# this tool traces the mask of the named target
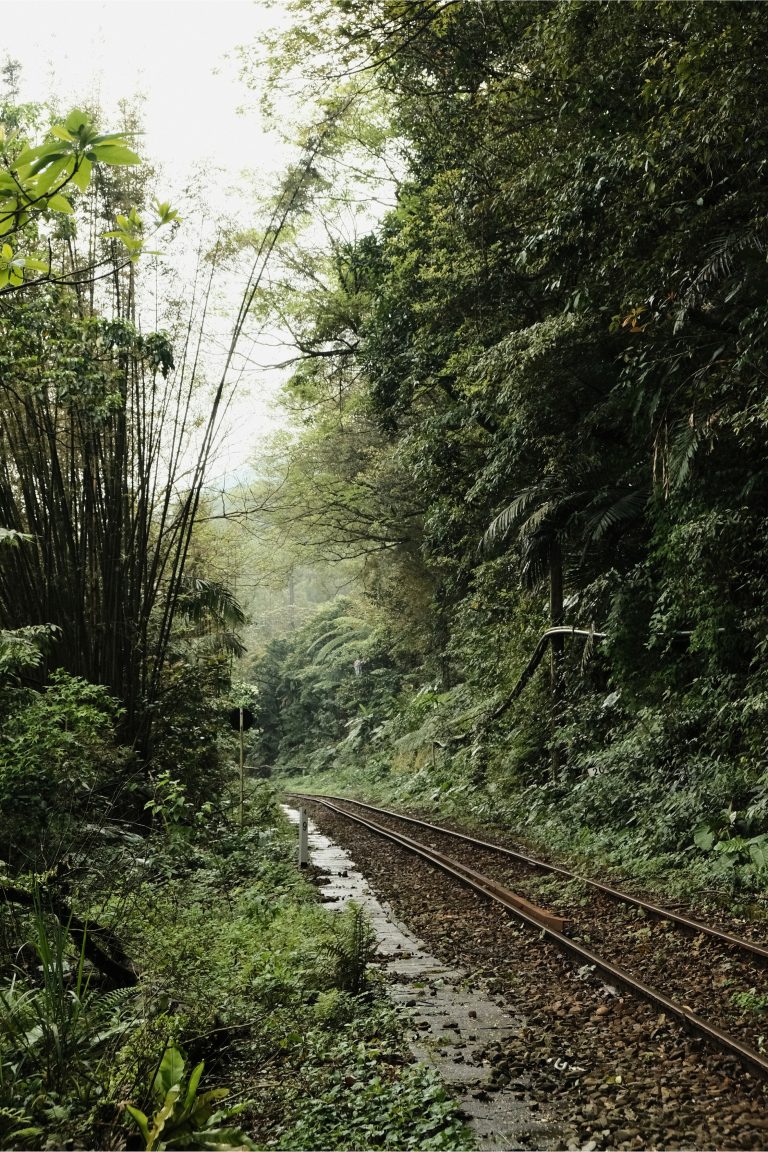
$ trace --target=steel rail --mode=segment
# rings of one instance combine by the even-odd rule
[[[702,933],[739,949],[750,953],[764,960],[768,960],[768,948],[759,944],[720,930],[694,918],[682,915],[672,910],[614,888],[603,883],[574,873],[560,866],[548,863],[514,850],[479,839],[411,816],[407,816],[389,809],[380,808],[345,797],[328,797],[332,800],[355,804],[369,811],[387,816],[434,831],[517,860],[531,867],[559,875],[571,881],[577,881],[593,888],[615,899],[640,908],[657,918],[670,921],[698,933]]]
[[[662,1010],[677,1020],[682,1026],[735,1057],[747,1068],[763,1078],[768,1080],[768,1059],[755,1050],[654,988],[574,941],[556,929],[545,924],[520,907],[518,898],[501,886],[430,848],[368,819],[345,810],[324,797],[295,793],[287,794],[320,805],[417,854],[448,872],[463,883],[507,908],[511,913],[563,950],[600,972],[618,985]],[[502,893],[516,898],[507,902],[499,897]]]
[[[347,812],[332,803],[316,797],[302,797],[316,803],[320,803],[332,810],[375,831],[400,844],[407,849],[441,868],[445,872],[504,905],[511,911],[523,913],[540,927],[548,927],[562,932],[567,923],[566,918],[539,907],[490,878],[447,856],[400,833],[387,829],[375,822]]]

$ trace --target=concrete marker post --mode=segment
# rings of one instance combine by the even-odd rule
[[[302,806],[299,810],[299,866],[305,869],[309,864],[308,837],[308,819],[306,809]]]
[[[244,711],[242,705],[239,709],[239,823],[241,834],[244,827]]]

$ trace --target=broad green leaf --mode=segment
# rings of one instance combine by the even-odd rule
[[[191,1120],[194,1125],[198,1127],[203,1127],[209,1120],[215,1109],[217,1101],[223,1099],[229,1095],[229,1089],[226,1088],[210,1089],[198,1097],[194,1103],[191,1113]]]
[[[70,202],[62,194],[56,194],[47,201],[47,205],[51,210],[67,214],[73,214],[74,210]]]
[[[141,1134],[147,1144],[149,1140],[149,1128],[147,1116],[139,1109],[130,1104],[126,1104],[126,1110],[139,1127]]]
[[[67,175],[71,172],[74,166],[74,159],[72,156],[61,157],[49,165],[37,178],[35,182],[35,190],[33,194],[33,198],[46,194],[54,184],[59,177],[66,172]]]
[[[4,261],[11,261],[13,258],[13,251],[10,245],[5,243],[0,251],[1,256]]]
[[[182,1052],[172,1044],[165,1051],[153,1083],[153,1091],[160,1099],[164,1098],[173,1086],[178,1086],[183,1078],[186,1061]]]
[[[694,831],[693,838],[695,845],[705,851],[711,850],[715,841],[715,836],[708,824],[704,823],[698,826]]]
[[[105,143],[119,143],[122,145],[126,145],[126,135],[133,135],[133,133],[118,132],[116,133],[101,134],[95,135],[90,142],[94,146]]]
[[[51,134],[61,140],[69,142],[73,142],[74,138],[70,131],[68,131],[63,125],[56,125],[51,128]]]
[[[78,189],[82,192],[86,191],[90,182],[92,171],[92,164],[87,158],[82,157],[79,164],[72,177],[72,181]]]
[[[141,163],[140,157],[133,151],[126,147],[110,144],[105,144],[90,148],[88,155],[92,155],[94,159],[111,165],[132,165]]]
[[[18,172],[23,167],[32,163],[38,159],[44,150],[44,146],[39,146],[32,148],[24,146],[16,157],[13,163],[13,169]]]
[[[190,1112],[194,1104],[199,1083],[204,1067],[204,1062],[200,1061],[195,1067],[190,1075],[189,1081],[185,1097],[184,1111],[186,1116]]]
[[[64,157],[68,157],[71,153],[67,150],[62,150],[61,146],[58,146],[57,150],[48,153],[42,156],[30,166],[29,173],[30,176],[36,176],[47,168],[49,164],[53,163]]]
[[[64,123],[64,128],[73,135],[77,135],[84,128],[90,126],[90,121],[87,115],[79,109],[75,109],[69,114]]]
[[[181,1088],[180,1084],[176,1083],[169,1089],[162,1106],[154,1115],[152,1119],[152,1126],[147,1139],[147,1152],[152,1152],[157,1146],[166,1122],[173,1114]]]

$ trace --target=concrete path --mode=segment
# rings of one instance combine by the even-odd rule
[[[395,919],[391,909],[377,899],[347,852],[327,838],[309,820],[310,863],[324,874],[320,890],[327,907],[340,908],[351,899],[366,908],[378,940],[377,964],[383,972],[390,997],[411,1016],[410,1047],[416,1059],[433,1066],[459,1102],[481,1150],[550,1149],[561,1147],[553,1119],[539,1110],[537,1103],[524,1099],[519,1090],[492,1087],[489,1081],[490,1063],[482,1060],[485,1046],[518,1032],[522,1023],[497,1004],[484,986],[471,981],[467,973],[448,967],[427,952],[425,945]],[[298,810],[283,805],[288,818],[298,825]]]

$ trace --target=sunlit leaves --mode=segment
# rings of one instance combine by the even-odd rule
[[[172,208],[168,202],[162,202],[157,199],[153,201],[152,207],[155,214],[155,227],[158,227],[175,222],[180,221],[179,213]]]
[[[48,265],[43,261],[30,256],[22,256],[15,253],[9,244],[5,243],[0,250],[0,289],[7,286],[18,287],[24,282],[24,270],[48,272]]]
[[[134,206],[127,215],[121,214],[116,215],[117,228],[104,234],[106,238],[119,240],[127,250],[132,261],[137,259],[141,251],[144,241],[144,225],[142,219]]]
[[[75,109],[63,123],[52,125],[47,142],[32,146],[17,137],[0,137],[2,160],[0,167],[0,235],[9,237],[21,230],[34,216],[52,214],[73,217],[76,211],[71,192],[86,193],[90,187],[94,165],[127,166],[140,164],[140,156],[130,147],[125,133],[99,133],[87,114]],[[48,266],[32,258],[19,256],[6,244],[0,264],[0,288],[18,288],[23,284],[25,271],[48,272]],[[137,260],[144,246],[144,226],[134,208],[125,217],[119,217],[117,230],[109,234],[123,244],[131,261]],[[178,219],[178,214],[166,203],[156,202],[155,229]]]
[[[127,215],[117,214],[116,221],[118,227],[104,234],[105,238],[117,240],[126,249],[131,262],[136,262],[142,254],[158,254],[145,250],[146,232],[145,221],[133,207]],[[152,206],[154,214],[152,225],[152,233],[171,223],[181,221],[178,212],[170,207],[169,203],[155,200]]]
[[[85,192],[89,185],[92,172],[92,164],[89,159],[83,158],[79,166],[72,172],[72,181],[81,192]]]

